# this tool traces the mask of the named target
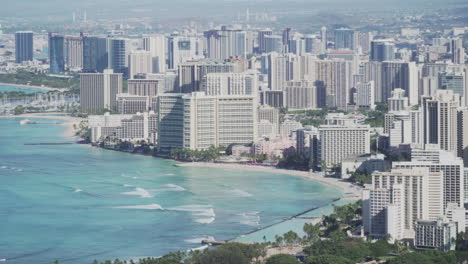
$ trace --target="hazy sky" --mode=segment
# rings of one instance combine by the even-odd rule
[[[72,11],[81,12],[85,10],[89,16],[97,15],[104,16],[131,16],[140,13],[179,17],[182,16],[201,16],[209,14],[213,14],[237,12],[242,9],[249,8],[256,10],[272,11],[284,9],[327,9],[341,8],[348,6],[356,8],[375,7],[383,7],[387,6],[396,7],[418,6],[427,7],[433,5],[447,6],[447,2],[452,2],[467,3],[463,0],[446,0],[442,1],[438,0],[169,0],[60,0],[0,0],[0,16],[7,17],[14,16],[20,18],[46,17],[47,16],[56,17],[71,16]]]

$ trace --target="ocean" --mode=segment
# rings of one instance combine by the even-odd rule
[[[136,259],[149,256],[160,256],[172,251],[200,248],[201,239],[253,242],[272,241],[276,235],[292,230],[302,235],[302,227],[307,219],[295,219],[283,222],[286,218],[314,207],[321,207],[305,216],[320,216],[331,212],[333,200],[344,196],[339,190],[317,183],[288,175],[206,168],[174,167],[174,161],[101,149],[84,145],[24,145],[28,143],[69,142],[73,140],[61,136],[65,128],[57,123],[63,122],[46,119],[33,119],[40,124],[20,125],[21,118],[0,118],[0,261],[10,264],[30,263],[45,264],[58,260],[62,263],[90,263],[94,260],[118,259]],[[244,234],[273,224],[273,226],[244,236]],[[347,201],[339,201],[335,204],[341,204]]]
[[[0,84],[0,92],[19,91],[29,93],[34,93],[43,92],[43,93],[47,92],[46,90],[35,88],[29,87],[25,87],[17,86],[13,84],[12,85],[6,84]]]

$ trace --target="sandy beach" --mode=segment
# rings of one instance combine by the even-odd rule
[[[321,183],[341,190],[345,195],[345,199],[350,200],[358,200],[361,198],[361,194],[362,188],[354,185],[348,182],[341,181],[340,179],[333,178],[323,177],[318,173],[312,173],[304,171],[297,171],[293,170],[279,169],[272,167],[257,166],[253,165],[238,164],[220,163],[198,162],[189,162],[185,163],[178,163],[174,166],[183,167],[191,167],[214,168],[227,169],[234,170],[255,171],[271,173],[292,175],[303,178],[309,180]]]
[[[71,138],[75,139],[79,139],[76,135],[75,137],[75,132],[74,125],[78,126],[81,121],[86,120],[83,118],[68,116],[52,115],[55,114],[64,114],[62,113],[28,113],[28,114],[1,116],[0,117],[1,118],[17,118],[19,119],[38,118],[56,120],[60,120],[65,122],[61,123],[60,124],[60,125],[65,127],[66,128],[62,136]]]
[[[47,91],[58,91],[62,92],[67,90],[68,89],[62,88],[55,88],[43,86],[39,86],[29,85],[20,84],[6,83],[1,83],[0,81],[0,85],[5,85],[21,87],[26,88],[32,88],[39,89]]]

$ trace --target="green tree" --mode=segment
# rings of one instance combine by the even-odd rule
[[[299,264],[300,262],[294,256],[285,254],[279,254],[270,257],[266,260],[265,264]]]
[[[305,239],[306,240],[309,242],[313,243],[319,240],[320,238],[320,224],[318,224],[306,223],[303,228],[303,230],[306,234]]]
[[[305,263],[308,264],[354,264],[355,262],[341,256],[331,255],[322,255],[318,256],[307,257]]]
[[[283,235],[284,239],[284,240],[288,245],[295,244],[299,243],[301,239],[300,238],[297,233],[296,233],[292,231],[289,231]]]

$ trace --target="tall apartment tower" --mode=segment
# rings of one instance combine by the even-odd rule
[[[452,58],[452,62],[455,64],[464,64],[465,62],[465,51],[463,45],[463,39],[457,38],[453,39],[452,38],[451,44]]]
[[[428,168],[432,172],[442,172],[443,176],[443,188],[442,193],[443,209],[443,213],[446,213],[446,209],[449,203],[455,203],[458,207],[462,207],[464,202],[464,180],[465,182],[464,173],[463,160],[457,157],[452,153],[440,149],[436,146],[430,145],[426,145],[426,149],[412,149],[411,158],[410,162],[393,162],[393,168],[405,168],[409,169],[421,167],[422,168]]]
[[[271,29],[265,29],[258,32],[258,50],[260,54],[265,52],[266,50],[266,36],[274,34],[273,33]]]
[[[285,94],[285,104],[288,109],[316,109],[317,107],[316,88],[313,81],[302,80],[300,81],[287,81],[284,88]]]
[[[198,61],[191,61],[183,63],[178,66],[179,87],[179,92],[184,93],[189,93],[194,92],[202,90],[201,89],[203,78],[206,74],[211,73],[219,73],[234,72],[235,63],[219,61],[220,60],[200,60]]]
[[[83,39],[83,72],[88,73],[101,73],[108,68],[108,58],[107,43],[107,39],[99,37],[85,36]]]
[[[201,91],[205,91],[207,95],[256,95],[258,92],[258,80],[257,74],[254,72],[232,73],[210,73],[206,74],[203,78],[202,84]]]
[[[340,28],[342,29],[336,29],[335,32],[335,49],[349,49],[353,50],[355,47],[354,34],[354,30],[345,28]]]
[[[395,45],[394,45],[392,40],[386,39],[377,39],[379,40],[375,40],[371,41],[370,48],[370,60],[373,61],[380,61],[378,62],[386,61],[390,61],[395,59]]]
[[[72,69],[82,69],[83,67],[83,38],[81,37],[68,37],[65,39],[66,53],[66,64],[67,68]]]
[[[16,59],[16,63],[20,63],[24,61],[32,61],[33,59],[33,32],[31,31],[19,31],[15,33],[15,47]]]
[[[341,164],[342,160],[348,157],[358,155],[370,153],[370,127],[367,125],[360,125],[356,123],[357,121],[353,119],[345,119],[341,120],[341,115],[338,120],[329,119],[335,117],[327,117],[327,125],[322,125],[319,127],[320,139],[320,160],[328,167]]]
[[[427,168],[413,168],[411,169],[395,168],[388,172],[375,172],[372,176],[372,188],[363,192],[368,195],[363,200],[363,219],[365,231],[374,236],[381,237],[390,234],[393,239],[411,238],[414,237],[414,225],[417,220],[424,219],[434,220],[443,215],[442,190],[443,182],[441,172],[432,172]],[[399,190],[400,197],[395,197],[395,190]]]
[[[321,46],[322,44],[321,49],[321,51],[322,53],[326,53],[327,47],[327,29],[324,25],[322,28],[321,26]]]
[[[254,141],[257,137],[257,106],[255,96],[208,96],[201,92],[195,92],[191,94],[161,94],[158,98],[157,106],[158,120],[158,139],[160,143],[157,148],[161,152],[168,152],[172,149],[177,148],[188,148],[196,150],[200,150],[207,149],[211,146],[227,146],[233,143],[248,143]]]
[[[387,103],[387,99],[391,96],[391,93],[394,89],[399,88],[404,89],[409,99],[409,104],[414,105],[418,104],[419,100],[419,94],[418,87],[419,89],[418,68],[414,62],[388,61],[382,63],[382,78],[381,82],[382,96],[382,101]]]
[[[423,97],[422,107],[423,109],[423,120],[424,140],[424,144],[434,144],[439,146],[443,150],[451,152],[456,155],[457,153],[457,112],[460,105],[458,95],[456,95],[450,90],[438,90],[435,96],[431,97]]]
[[[153,67],[153,73],[162,73],[166,71],[166,62],[167,42],[167,38],[163,35],[156,35],[152,36],[146,37],[143,40],[143,44],[144,50],[151,52]]]
[[[56,33],[49,32],[48,36],[49,52],[49,56],[50,68],[49,72],[54,74],[64,72],[65,68],[64,47],[64,37]]]
[[[466,89],[468,89],[468,87],[465,87],[465,81],[466,75],[465,77],[463,73],[452,73],[443,72],[439,73],[439,80],[438,89],[447,90],[451,90],[456,94],[460,96],[462,100],[461,100],[460,104],[464,106],[468,106],[466,104],[468,98],[467,97]]]
[[[122,92],[122,73],[114,73],[112,69],[107,69],[102,73],[84,73],[80,75],[80,103],[82,112],[97,113],[106,110],[115,109],[116,105],[116,95]]]
[[[108,57],[108,64],[109,68],[114,70],[115,73],[122,73],[125,79],[128,75],[127,60],[127,56],[126,39],[116,38],[114,39],[108,39],[107,43]]]
[[[128,61],[129,63],[129,78],[133,78],[137,75],[147,74],[151,74],[153,71],[153,58],[150,52],[149,51],[137,50],[139,51],[130,52]]]

